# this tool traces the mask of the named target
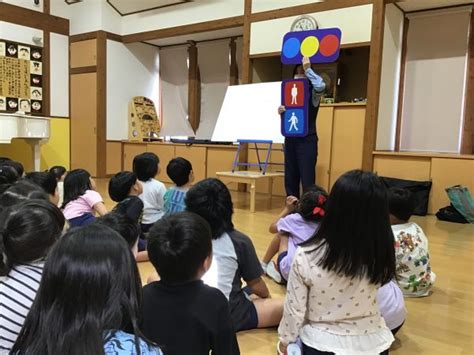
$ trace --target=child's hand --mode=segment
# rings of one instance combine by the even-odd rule
[[[278,114],[280,114],[280,116],[283,112],[287,111],[286,110],[285,106],[282,105],[278,107]]]
[[[299,201],[297,197],[293,196],[288,196],[286,199],[285,208],[289,211],[291,212],[294,211],[298,202]]]

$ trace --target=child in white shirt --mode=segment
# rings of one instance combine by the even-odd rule
[[[144,205],[142,220],[141,225],[142,232],[146,234],[154,223],[163,217],[164,213],[164,196],[166,192],[166,188],[163,183],[155,179],[156,176],[159,172],[159,159],[157,155],[151,152],[147,152],[136,156],[133,161],[133,171],[141,182],[143,187],[143,191],[139,198],[143,201]]]

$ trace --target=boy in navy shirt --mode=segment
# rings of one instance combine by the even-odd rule
[[[218,289],[205,285],[200,279],[210,267],[212,256],[211,230],[208,223],[202,217],[189,212],[181,212],[161,218],[151,229],[148,236],[148,250],[150,259],[161,279],[144,287],[143,294],[143,333],[149,339],[159,344],[166,355],[192,354],[199,355],[231,355],[240,354],[230,315],[227,299]]]

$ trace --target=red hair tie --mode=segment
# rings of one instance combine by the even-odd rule
[[[315,207],[313,210],[313,215],[320,215],[322,218],[325,214],[325,210],[320,207]]]
[[[318,198],[318,205],[323,205],[326,201],[327,200],[325,196],[323,195],[319,195]]]

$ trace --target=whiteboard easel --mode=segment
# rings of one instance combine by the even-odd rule
[[[240,139],[256,141],[271,141],[274,143],[284,143],[284,138],[281,134],[281,117],[278,113],[278,108],[281,104],[281,82],[228,86],[226,93],[212,137],[212,141],[229,141],[236,142]]]

